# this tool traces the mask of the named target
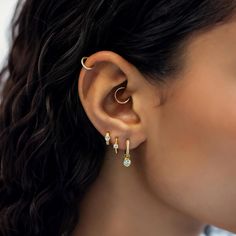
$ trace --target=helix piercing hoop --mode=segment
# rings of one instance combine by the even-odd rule
[[[120,104],[125,104],[130,100],[130,96],[127,100],[123,101],[118,100],[117,96],[117,92],[122,89],[125,89],[125,87],[120,87],[115,91],[114,96],[115,100]]]
[[[111,132],[107,131],[105,137],[106,145],[109,145],[110,137],[110,133]]]
[[[123,157],[123,164],[125,167],[129,167],[131,164],[130,156],[129,149],[130,142],[128,138],[126,141],[126,149],[125,153]]]
[[[88,58],[89,57],[82,57],[81,62],[82,66],[87,70],[91,70],[94,68],[92,67],[88,67],[84,64],[84,60]]]
[[[116,137],[115,140],[115,144],[113,144],[113,147],[115,150],[116,155],[118,152],[118,146],[119,148],[118,143],[118,137]]]

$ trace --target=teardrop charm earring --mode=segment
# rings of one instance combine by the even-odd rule
[[[109,145],[110,137],[110,133],[111,132],[107,131],[105,137],[106,145]]]
[[[118,137],[116,137],[115,140],[115,144],[113,144],[113,147],[115,150],[116,155],[118,152],[118,146],[119,148],[118,143]]]
[[[129,167],[131,164],[130,156],[129,149],[130,142],[128,138],[126,141],[126,149],[125,153],[123,157],[123,164],[125,167]]]

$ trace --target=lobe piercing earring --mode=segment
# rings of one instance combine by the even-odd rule
[[[115,100],[120,104],[126,104],[130,99],[130,97],[126,100],[125,101],[121,101],[117,99],[117,92],[122,89],[125,89],[125,87],[120,87],[115,91],[114,96]]]
[[[115,144],[113,144],[113,147],[115,150],[116,155],[118,152],[117,151],[119,146],[118,145],[118,137],[116,137],[115,140]]]
[[[109,145],[110,137],[110,133],[111,132],[107,131],[105,137],[106,145]]]
[[[84,60],[88,58],[89,57],[82,57],[81,62],[82,66],[87,70],[91,70],[94,68],[92,67],[88,67],[84,64]]]
[[[130,142],[128,138],[126,141],[126,149],[125,153],[123,157],[124,159],[123,160],[123,164],[125,167],[129,167],[131,164],[130,156],[129,149]]]

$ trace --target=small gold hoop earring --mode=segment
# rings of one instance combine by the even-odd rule
[[[115,91],[114,96],[115,100],[120,104],[127,104],[125,103],[129,102],[130,98],[130,96],[127,100],[123,101],[118,100],[117,96],[117,92],[122,89],[125,89],[125,87],[120,87]]]
[[[129,151],[130,141],[128,138],[126,141],[126,149],[125,153],[123,157],[124,159],[123,160],[123,164],[125,167],[129,167],[131,164],[130,155]]]
[[[110,137],[110,133],[111,132],[107,131],[105,137],[106,145],[109,145]]]
[[[115,138],[115,143],[113,145],[114,150],[115,148],[115,152],[117,155],[118,151],[118,146],[119,148],[118,141],[118,137]]]
[[[82,57],[81,62],[82,66],[87,70],[91,70],[94,68],[92,67],[88,67],[84,64],[84,60],[88,58],[89,57]]]

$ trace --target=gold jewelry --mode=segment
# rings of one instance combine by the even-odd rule
[[[84,60],[88,58],[89,57],[82,57],[81,62],[82,66],[87,70],[91,70],[94,68],[92,67],[88,67],[84,64]]]
[[[115,150],[116,155],[118,152],[118,146],[119,148],[118,143],[118,137],[116,137],[115,140],[115,144],[113,144],[113,147]]]
[[[117,92],[120,90],[126,88],[124,87],[120,87],[115,91],[114,96],[115,100],[120,104],[125,104],[130,100],[130,96],[126,101],[121,101],[117,99]]]
[[[107,131],[105,137],[106,145],[109,145],[110,137],[110,133],[111,132]]]
[[[125,153],[123,157],[123,164],[125,167],[129,167],[131,164],[130,156],[129,149],[130,142],[128,138],[126,141],[126,149]]]

